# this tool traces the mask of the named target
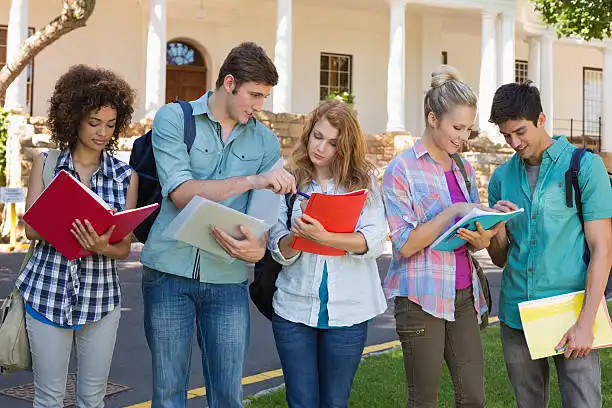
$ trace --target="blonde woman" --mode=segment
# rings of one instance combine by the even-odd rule
[[[450,156],[459,152],[469,136],[475,123],[477,99],[472,89],[458,78],[456,71],[448,66],[443,66],[432,74],[431,86],[424,99],[426,127],[420,140],[390,163],[384,175],[383,194],[393,247],[393,257],[384,285],[387,296],[395,299],[396,328],[402,344],[408,389],[407,407],[436,408],[442,359],[447,362],[455,388],[456,406],[467,407],[484,407],[483,355],[479,330],[480,315],[486,311],[487,306],[468,252],[487,247],[499,227],[489,231],[479,230],[473,233],[461,230],[460,235],[468,243],[453,252],[441,252],[432,249],[429,245],[457,219],[480,204],[473,170],[467,161],[462,160],[464,172]],[[468,192],[463,171],[470,180],[472,189]]]

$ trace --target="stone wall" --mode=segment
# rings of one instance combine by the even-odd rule
[[[276,134],[278,136],[281,147],[281,155],[286,158],[292,151],[301,136],[307,120],[309,116],[305,115],[286,113],[275,114],[271,112],[264,111],[257,114],[257,118],[264,124],[273,130]]]
[[[474,167],[480,195],[483,202],[487,202],[487,188],[490,177],[495,168],[507,160],[512,152],[502,146],[493,144],[484,138],[475,138],[468,143],[467,151],[463,154]],[[408,134],[401,133],[366,134],[368,158],[376,165],[380,178],[389,161],[397,154],[412,146],[416,138]],[[286,158],[295,146],[301,135],[307,120],[307,115],[287,114],[276,114],[269,112],[262,112],[257,117],[278,135],[281,146],[282,155]],[[46,150],[52,146],[44,118],[30,118],[29,122],[31,127],[22,138],[22,159],[21,164],[23,185],[27,185],[33,158],[41,152]],[[132,124],[120,139],[119,144],[119,152],[123,158],[128,157],[134,141],[138,137],[142,135],[151,128],[151,121],[146,119]],[[19,236],[23,239],[23,225],[20,221]],[[0,212],[3,207],[0,203]]]
[[[486,191],[489,179],[494,169],[506,160],[513,153],[506,146],[496,145],[484,138],[476,138],[469,141],[465,156],[475,168],[481,197],[486,201]],[[408,134],[401,133],[366,134],[368,158],[375,164],[381,176],[388,163],[394,156],[412,145],[416,138]],[[258,119],[276,133],[280,142],[283,157],[288,157],[300,138],[308,116],[296,114],[276,114],[264,111],[258,114]],[[44,124],[45,118],[30,118],[33,128],[32,137],[22,138],[22,181],[26,186],[33,157],[37,154],[51,147],[48,131]],[[126,132],[119,140],[119,151],[127,156],[135,139],[151,128],[151,120],[144,119],[138,122],[132,123]]]
[[[278,136],[281,147],[281,153],[284,158],[288,157],[302,135],[305,126],[308,119],[308,115],[291,114],[284,113],[280,114],[275,114],[271,112],[262,112],[258,114],[258,119],[267,126],[271,128]],[[367,147],[367,156],[375,165],[379,169],[384,169],[389,161],[393,158],[397,151],[396,140],[400,140],[408,135],[402,134],[370,134],[366,135]]]

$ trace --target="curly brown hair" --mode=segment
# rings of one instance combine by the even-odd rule
[[[101,68],[94,68],[84,65],[77,65],[72,67],[56,81],[53,94],[49,101],[48,118],[47,123],[51,133],[51,140],[62,150],[73,150],[77,143],[79,128],[83,120],[88,117],[90,113],[109,105],[117,111],[116,124],[113,136],[106,147],[107,152],[114,153],[117,149],[119,136],[129,125],[132,117],[135,92],[129,84],[112,71]]]

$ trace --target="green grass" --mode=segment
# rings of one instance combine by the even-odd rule
[[[370,408],[377,407],[392,408],[405,406],[406,388],[401,349],[396,349],[388,353],[369,357],[363,360],[355,379],[349,406],[353,408]],[[490,408],[506,408],[515,406],[513,393],[508,379],[502,354],[499,332],[499,326],[493,326],[483,331],[483,344],[485,360],[485,385],[487,402],[486,406]],[[603,406],[612,406],[612,377],[605,374],[612,372],[612,349],[600,350],[602,379]],[[251,400],[245,407],[250,408],[276,408],[287,407],[284,390],[280,390]],[[454,404],[452,383],[446,367],[440,383],[439,398],[439,408],[452,408]],[[554,364],[551,359],[551,383],[550,408],[561,407]]]

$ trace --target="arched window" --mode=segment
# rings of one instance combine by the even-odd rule
[[[167,51],[166,55],[167,65],[186,66],[184,65],[199,66],[205,66],[203,57],[198,50],[183,42],[177,41],[167,42]]]

